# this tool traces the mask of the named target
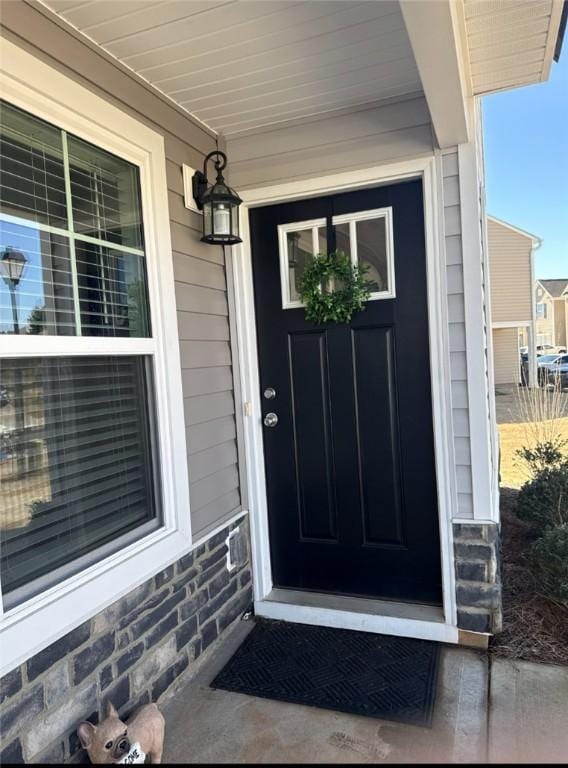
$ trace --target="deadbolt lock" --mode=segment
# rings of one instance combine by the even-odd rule
[[[274,399],[276,396],[276,391],[273,387],[269,387],[264,390],[264,398],[268,400]]]

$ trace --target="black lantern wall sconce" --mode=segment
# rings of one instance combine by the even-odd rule
[[[235,191],[226,184],[222,172],[226,168],[227,158],[225,153],[219,150],[211,151],[205,158],[203,172],[197,171],[193,174],[192,183],[193,196],[198,208],[203,211],[203,233],[201,241],[212,244],[231,245],[243,242],[239,235],[239,207],[242,201]],[[210,186],[207,177],[207,163],[215,157],[214,163],[217,174],[216,182]]]

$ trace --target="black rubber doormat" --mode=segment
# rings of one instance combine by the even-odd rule
[[[228,663],[212,682],[210,687],[271,699],[430,727],[436,693],[439,645],[434,642],[277,621],[257,620],[257,624]]]

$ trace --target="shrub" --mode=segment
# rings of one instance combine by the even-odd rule
[[[535,542],[532,548],[532,557],[541,573],[544,590],[549,595],[564,601],[568,601],[568,522],[564,524],[550,528]]]
[[[538,472],[532,480],[524,484],[518,494],[516,511],[519,518],[541,529],[568,523],[568,462],[564,462],[556,467],[549,467]]]
[[[551,439],[539,442],[532,447],[523,447],[516,451],[516,455],[524,461],[528,466],[529,470],[533,476],[548,468],[557,467],[566,462],[566,448],[568,445],[568,440],[554,435]]]

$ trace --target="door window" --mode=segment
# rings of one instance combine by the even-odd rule
[[[327,251],[327,242],[326,219],[320,219],[281,225],[278,228],[282,298],[282,308],[294,308],[303,306],[299,298],[299,289],[301,278],[306,266],[313,256]]]
[[[394,254],[392,232],[392,208],[385,208],[335,216],[332,219],[336,243],[335,248],[348,256],[353,264],[366,267],[366,277],[372,283],[370,300],[395,298]],[[300,281],[307,264],[314,255],[327,252],[326,219],[290,223],[278,226],[282,296],[282,307],[286,309],[302,307],[299,295]]]

